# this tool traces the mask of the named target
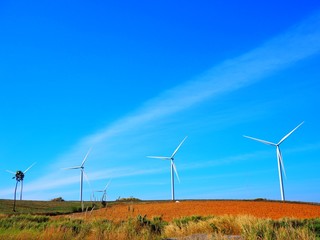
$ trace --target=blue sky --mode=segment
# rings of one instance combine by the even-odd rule
[[[67,171],[62,169],[80,164],[87,151],[93,147],[84,167],[92,187],[84,183],[84,199],[89,201],[91,189],[100,190],[112,179],[108,192],[109,200],[132,196],[143,199],[171,199],[169,162],[145,157],[149,155],[170,155],[184,137],[189,136],[177,154],[175,161],[181,182],[176,184],[176,199],[252,199],[257,198],[280,199],[279,183],[275,148],[244,138],[247,135],[276,142],[301,122],[306,122],[281,145],[287,177],[284,181],[286,200],[320,202],[320,176],[318,172],[320,165],[319,113],[320,9],[318,1],[270,1],[263,3],[252,1],[199,1],[195,2],[173,1],[119,1],[115,2],[97,1],[1,1],[0,6],[0,78],[1,82],[0,107],[0,198],[12,198],[15,182],[5,170],[24,170],[33,163],[38,162],[26,175],[24,185],[24,199],[48,200],[60,196],[67,200],[79,200],[79,170]]]

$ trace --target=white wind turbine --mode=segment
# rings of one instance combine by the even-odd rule
[[[103,190],[98,190],[94,192],[102,192],[103,194],[101,200],[101,201],[105,201],[106,199],[106,191],[111,182],[111,179],[107,184]]]
[[[174,176],[173,172],[175,172],[176,175],[179,182],[181,182],[180,181],[176,167],[174,163],[174,158],[177,152],[186,139],[188,137],[186,136],[178,146],[170,157],[154,156],[146,156],[149,158],[153,158],[165,160],[170,160],[171,164],[171,184],[172,200],[175,200],[174,189]]]
[[[285,201],[285,197],[283,183],[282,172],[283,170],[285,177],[286,175],[283,160],[282,155],[280,149],[280,144],[285,140],[297,129],[305,122],[302,122],[290,132],[281,139],[278,143],[274,143],[267,141],[251,137],[247,136],[244,135],[244,137],[260,142],[269,145],[274,146],[276,147],[276,151],[278,164],[278,168],[280,187],[281,197],[282,201]]]
[[[80,200],[82,209],[82,211],[84,207],[83,204],[83,200],[82,196],[83,192],[83,175],[85,174],[84,171],[84,165],[91,150],[91,147],[85,156],[80,166],[71,167],[67,168],[63,168],[66,170],[75,169],[80,169]]]

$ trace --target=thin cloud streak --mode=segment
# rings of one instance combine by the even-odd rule
[[[166,91],[159,96],[146,102],[141,108],[129,116],[125,117],[97,133],[87,137],[81,141],[87,145],[95,145],[107,138],[141,125],[170,115],[179,112],[211,98],[234,91],[247,86],[297,62],[320,52],[320,13],[318,12],[308,19],[293,27],[288,31],[272,39],[261,46],[239,57],[224,62],[214,67],[198,78],[185,84]]]

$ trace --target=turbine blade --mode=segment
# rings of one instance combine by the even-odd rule
[[[169,160],[172,158],[168,157],[156,156],[147,156],[148,158],[152,158],[165,160]]]
[[[303,122],[301,123],[290,132],[281,139],[277,145],[279,145],[287,138],[297,129],[305,122]]]
[[[5,171],[14,175],[12,178],[13,179],[15,179],[16,175],[15,177],[16,173],[12,171],[7,170]]]
[[[110,184],[111,182],[111,178],[105,187],[103,191],[107,191],[106,190]]]
[[[91,147],[85,156],[80,166],[83,167],[84,163],[86,162],[87,158],[90,153],[92,149]]]
[[[24,174],[33,167],[36,163],[35,161],[32,165],[27,168],[24,172]]]
[[[88,176],[84,170],[83,171],[83,172],[85,179],[92,190],[91,184],[89,180]]]
[[[91,184],[89,179],[88,176],[84,170],[83,171],[83,172],[85,179],[87,182],[94,197],[94,191]]]
[[[181,146],[184,142],[188,136],[186,136],[178,146],[175,150],[171,156],[171,159],[174,158],[175,155]]]
[[[180,184],[180,181],[178,173],[175,165],[173,161],[172,160],[172,165],[175,173]]]
[[[268,141],[263,140],[256,138],[251,137],[249,136],[243,135],[243,137],[251,139],[268,145],[276,146],[276,144]]]
[[[63,170],[77,169],[80,169],[82,167],[80,166],[74,166],[76,167],[63,168]]]
[[[279,147],[277,147],[277,155],[281,165],[281,170],[282,168],[285,178],[287,179],[286,173],[283,161],[282,155]]]

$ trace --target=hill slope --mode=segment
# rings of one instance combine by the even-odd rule
[[[162,216],[162,219],[166,221],[170,221],[175,218],[179,218],[187,216],[197,215],[206,216],[210,215],[214,216],[221,215],[251,215],[260,218],[265,218],[278,219],[287,217],[290,218],[307,219],[320,217],[320,205],[304,203],[298,203],[266,201],[240,201],[217,200],[213,201],[182,201],[177,203],[175,202],[137,202],[113,204],[105,208],[94,211],[90,216],[93,218],[105,218],[111,220],[124,220],[130,217],[135,217],[138,215],[145,215],[149,218],[156,216]]]

